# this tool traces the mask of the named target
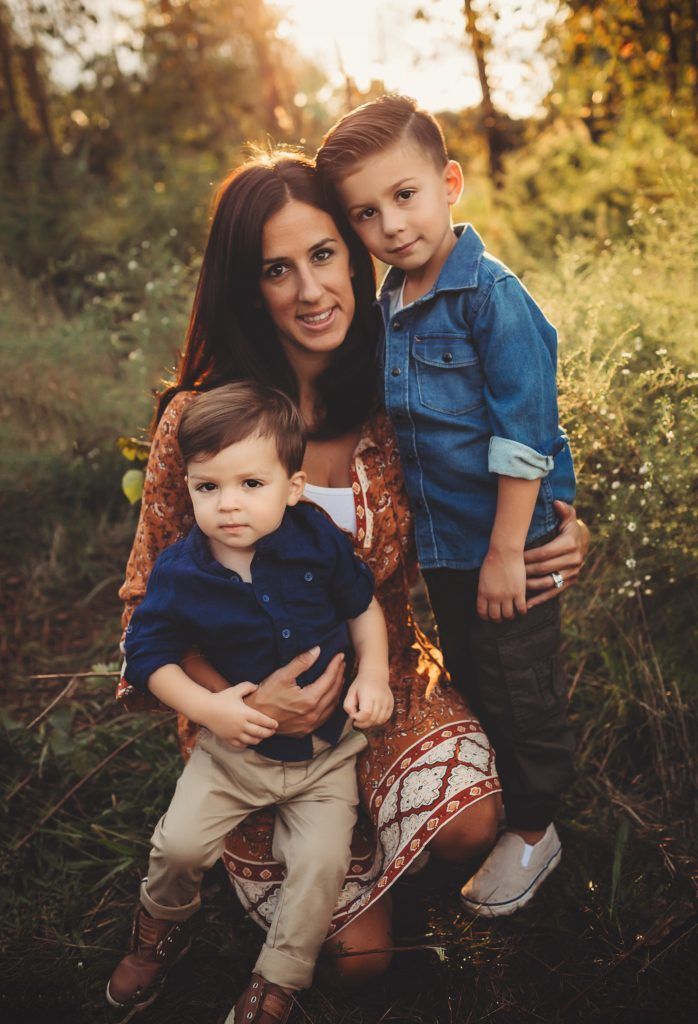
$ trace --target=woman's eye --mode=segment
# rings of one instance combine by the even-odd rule
[[[265,272],[265,277],[272,279],[277,279],[283,275],[287,267],[283,264],[275,264],[268,267]]]
[[[334,253],[332,249],[324,248],[316,251],[313,255],[314,261],[322,263],[330,259]]]

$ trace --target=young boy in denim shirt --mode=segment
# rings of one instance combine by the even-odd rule
[[[127,680],[203,726],[169,807],[153,833],[148,875],[142,885],[134,926],[132,951],[119,963],[110,980],[106,995],[112,1006],[144,1008],[156,997],[170,967],[190,946],[189,920],[198,909],[201,874],[221,856],[227,832],[259,807],[276,806],[275,851],[286,867],[277,908],[249,985],[227,1019],[285,1023],[292,1009],[294,990],[308,986],[347,870],[358,802],[355,760],[367,741],[356,729],[384,724],[392,713],[393,699],[389,686],[387,633],[381,610],[374,597],[371,571],[355,555],[350,541],[320,510],[300,500],[306,480],[301,468],[305,446],[304,426],[298,410],[285,394],[250,383],[234,383],[197,395],[183,413],[178,436],[196,523],[188,536],[165,550],[155,562],[144,600],[135,611],[125,637]],[[300,653],[320,647],[316,663],[297,680],[300,686],[313,681],[337,653],[357,657],[357,673],[340,708],[310,737],[275,736],[277,723],[243,701],[270,673]],[[210,690],[196,684],[180,667],[182,656],[195,645],[220,676]]]
[[[571,502],[576,484],[567,438],[559,426],[556,391],[556,333],[516,276],[488,253],[472,226],[452,226],[450,211],[464,187],[460,165],[448,158],[440,125],[409,98],[389,95],[351,111],[327,133],[316,160],[327,187],[336,193],[353,229],[375,257],[392,266],[378,296],[385,328],[383,363],[385,403],[395,427],[414,517],[418,552],[449,672],[482,721],[495,747],[507,814],[507,829],[483,865],[461,891],[465,907],[488,917],[509,914],[525,904],[560,860],[561,847],[553,822],[559,794],[572,778],[573,741],[566,714],[566,694],[559,661],[560,613],[558,600],[527,608],[524,549],[545,543],[556,533],[555,499]],[[556,572],[555,586],[565,583]]]

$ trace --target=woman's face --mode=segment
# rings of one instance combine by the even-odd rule
[[[267,310],[277,329],[279,340],[293,364],[301,354],[316,357],[318,362],[326,362],[321,357],[334,351],[343,343],[354,316],[355,302],[352,287],[349,251],[332,217],[323,211],[292,199],[265,223],[262,238],[262,264],[260,291]]]

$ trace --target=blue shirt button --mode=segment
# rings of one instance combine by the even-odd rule
[[[394,320],[392,326],[394,330],[399,331],[401,330],[402,326],[402,324],[400,320]]]
[[[308,582],[312,581],[314,577],[312,572],[309,571],[304,574],[304,580]]]
[[[263,594],[262,596],[262,600],[264,603],[268,603],[270,600],[270,598],[268,594]]]
[[[290,638],[291,634],[291,630],[287,628],[286,628],[281,631],[281,634],[282,638],[286,639]]]

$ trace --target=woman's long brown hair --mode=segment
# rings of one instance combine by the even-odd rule
[[[297,402],[299,385],[277,338],[276,329],[261,299],[259,287],[262,263],[262,233],[266,221],[293,199],[328,213],[334,219],[350,253],[356,312],[346,339],[316,383],[321,420],[312,435],[324,438],[338,436],[361,424],[377,405],[379,321],[374,306],[376,280],[371,258],[347,224],[341,211],[327,199],[311,162],[300,156],[278,153],[255,158],[232,172],[222,183],[216,197],[211,227],[196,289],[186,340],[175,381],[160,394],[155,419],[157,424],[171,398],[180,390],[206,390],[234,380],[251,380],[280,389]]]

